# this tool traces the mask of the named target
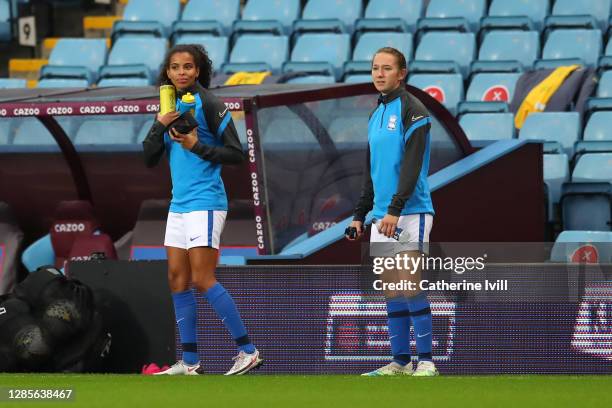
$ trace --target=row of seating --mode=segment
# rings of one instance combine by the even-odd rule
[[[610,0],[556,0],[552,9],[550,0],[528,1],[491,0],[489,7],[488,0],[368,0],[366,9],[362,0],[329,1],[325,0],[308,0],[301,11],[300,0],[248,0],[240,16],[240,0],[190,0],[181,12],[179,0],[131,0],[124,12],[123,21],[118,22],[114,28],[114,35],[142,34],[147,31],[159,36],[166,36],[195,31],[224,35],[243,32],[268,32],[286,36],[293,32],[316,31],[323,30],[348,33],[371,30],[414,32],[435,29],[452,29],[468,32],[476,32],[480,29],[511,28],[542,30],[546,28],[556,29],[560,27],[608,29],[610,13]],[[212,16],[209,10],[216,10]]]
[[[114,118],[102,119],[93,119],[83,120],[79,118],[74,119],[70,117],[58,117],[57,120],[75,145],[127,145],[142,142],[152,124],[152,118],[144,121],[140,117],[121,119]],[[36,118],[26,118],[12,121],[8,119],[0,120],[0,145],[33,146],[56,146],[55,140],[43,125]]]
[[[300,36],[290,53],[288,37],[246,34],[238,38],[230,53],[228,37],[184,35],[177,39],[177,43],[200,43],[209,51],[215,69],[226,73],[269,70],[273,73],[303,71],[314,75],[310,82],[336,82],[344,78],[348,82],[369,81],[370,61],[375,51],[383,46],[393,46],[403,51],[410,61],[413,57],[412,35],[408,33],[365,33],[352,50],[348,34],[325,34],[317,33]],[[521,72],[525,68],[550,66],[575,62],[585,65],[596,65],[601,51],[601,41],[597,30],[557,30],[550,35],[542,54],[543,59],[539,60],[540,52],[539,40],[535,32],[512,31],[492,32],[486,36],[475,60],[476,52],[474,35],[470,33],[438,32],[425,34],[416,47],[410,73],[439,73],[462,76],[456,80],[467,78],[469,73],[492,72]],[[48,64],[41,69],[41,87],[51,87],[59,85],[86,86],[97,82],[99,86],[144,85],[154,83],[168,43],[162,38],[134,38],[118,39],[108,54],[105,41],[101,39],[60,39],[51,53]],[[612,55],[612,44],[607,51]],[[59,79],[72,81],[52,81]]]

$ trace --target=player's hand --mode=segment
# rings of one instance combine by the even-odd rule
[[[388,214],[386,214],[382,220],[377,225],[379,232],[385,236],[390,238],[394,236],[398,221],[399,221],[399,217]]]
[[[357,240],[358,240],[362,237],[363,233],[363,222],[359,221],[353,220],[348,228],[352,227],[356,229],[357,233],[356,237],[352,238],[348,236],[346,236],[347,239],[352,241]]]
[[[187,134],[182,134],[177,131],[173,127],[169,132],[171,139],[181,144],[183,148],[187,150],[191,150],[198,140],[196,133],[196,128],[195,128]]]
[[[173,112],[169,112],[163,115],[158,113],[156,119],[156,120],[164,125],[164,127],[167,127],[181,115],[177,112],[175,111]]]

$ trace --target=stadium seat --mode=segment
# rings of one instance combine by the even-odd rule
[[[298,34],[310,31],[327,31],[339,33],[352,33],[354,29],[354,24],[357,19],[362,16],[363,6],[361,0],[348,0],[340,1],[318,0],[308,0],[303,10],[302,19],[296,20],[293,25],[293,31]]]
[[[543,68],[553,68],[562,65],[579,64],[589,66],[596,66],[602,49],[601,30],[569,29],[559,29],[551,32],[547,39],[543,49],[542,60],[537,60],[534,66],[536,69]]]
[[[118,120],[100,119],[98,120],[90,120],[83,122],[76,133],[74,140],[74,145],[99,144],[129,144],[134,143],[134,139],[133,122],[126,120]],[[107,130],[112,128],[112,133]]]
[[[442,104],[454,115],[457,108],[457,104],[462,100],[464,95],[463,80],[460,74],[414,74],[409,77],[408,83],[413,86],[419,88],[428,93]]]
[[[371,73],[371,62],[376,51],[381,48],[388,46],[393,47],[401,51],[405,56],[408,62],[412,56],[412,35],[408,33],[368,32],[360,36],[354,49],[352,61],[346,63],[344,67],[345,74],[367,74]]]
[[[563,230],[576,230],[611,231],[612,197],[612,184],[609,182],[573,182],[571,183],[565,183],[562,188],[561,207]],[[579,161],[579,163],[588,156],[584,155]],[[608,171],[612,173],[612,166],[609,166]]]
[[[143,142],[152,126],[154,122],[154,120],[148,120],[142,125],[138,131],[135,142],[139,144]]]
[[[0,42],[9,42],[12,37],[11,33],[10,10],[10,3],[6,0],[0,0]]]
[[[141,23],[134,25],[134,32],[146,32],[148,31],[155,32],[157,24],[163,29],[163,37],[169,36],[172,23],[179,19],[180,7],[180,0],[130,0],[125,9],[123,15],[123,20],[117,21],[113,28],[114,33],[121,29],[128,34],[131,30],[129,22]],[[120,38],[122,34],[118,32]],[[118,28],[117,23],[120,23]]]
[[[367,129],[368,125],[368,115],[353,115],[334,118],[330,124],[328,130],[330,136],[334,143],[363,143],[364,141],[363,137],[364,129]]]
[[[88,80],[84,79],[71,79],[49,78],[44,78],[37,82],[37,88],[86,88],[90,85]]]
[[[417,73],[417,71],[436,72],[454,72],[461,73],[463,77],[467,77],[472,60],[474,60],[476,45],[474,33],[437,32],[427,32],[423,36],[416,50],[415,56],[415,60],[410,66],[410,71]]]
[[[572,173],[572,182],[608,182],[612,183],[612,153],[590,153],[588,154],[584,154],[578,161]]]
[[[467,91],[466,97],[466,101],[474,101],[503,102],[510,103],[513,96],[516,83],[521,74],[517,73],[480,73],[473,76]]]
[[[562,231],[558,236],[552,249],[550,259],[554,262],[593,263],[610,263],[612,260],[612,232],[594,231]]]
[[[545,17],[549,14],[550,8],[550,0],[544,0],[535,1],[531,0],[515,0],[511,1],[505,0],[492,0],[489,9],[488,17],[482,19],[482,28],[522,28],[526,30],[533,29],[540,31],[542,30]]]
[[[593,113],[589,118],[583,134],[583,140],[588,141],[612,141],[612,128],[609,126],[612,122],[612,112],[608,111],[599,111]]]
[[[123,77],[146,77],[150,80],[157,77],[159,69],[165,55],[167,47],[167,40],[159,38],[120,38],[113,46],[109,54],[107,65],[101,68],[100,78]]]
[[[561,144],[565,152],[571,157],[573,150],[574,142],[578,140],[580,129],[580,114],[577,112],[544,112],[540,113],[532,113],[527,117],[519,134],[519,138],[524,139],[538,139],[553,142],[557,142]]]
[[[348,83],[367,83],[372,81],[372,79],[371,75],[365,74],[350,74],[344,76],[343,82]]]
[[[174,23],[172,28],[174,35],[187,34],[211,34],[219,36],[229,36],[232,31],[232,24],[239,18],[240,6],[240,0],[190,0],[185,6],[182,13],[181,20]]]
[[[262,132],[261,137],[262,144],[265,146],[271,144],[285,144],[289,145],[298,144],[312,144],[317,142],[316,137],[303,121],[292,118],[277,118],[270,121],[269,126]],[[286,129],[291,129],[291,132],[287,132]]]
[[[297,76],[286,81],[286,83],[291,84],[327,84],[336,83],[335,77],[331,75],[305,75],[301,76]]]
[[[17,125],[13,141],[13,145],[56,145],[56,141],[40,121],[34,118],[27,118]]]
[[[425,18],[420,21],[418,25],[419,30],[431,28],[438,29],[464,29],[461,31],[467,31],[478,32],[480,24],[480,20],[486,12],[486,0],[430,0],[429,4],[427,8]]]
[[[151,85],[150,80],[146,78],[104,78],[99,81],[97,85],[99,87],[136,87],[147,86]]]
[[[472,65],[472,72],[493,71],[518,72],[524,69],[530,69],[534,61],[539,57],[540,51],[539,33],[535,31],[502,30],[500,31],[492,31],[486,34],[480,48],[478,56],[478,61]]]
[[[591,28],[598,28],[604,31],[607,29],[610,12],[611,0],[556,0],[550,17],[572,17],[573,21],[566,19],[566,24],[571,24],[575,26],[582,24],[583,25],[591,18],[596,20],[597,26]],[[559,19],[560,24],[564,19]]]
[[[223,65],[222,70],[225,73],[234,73],[240,71],[270,71],[275,74],[280,72],[282,65],[288,58],[289,41],[287,36],[277,36],[266,34],[246,34],[239,37],[230,54],[229,63]]]
[[[222,37],[207,35],[185,34],[187,35],[182,35],[176,38],[175,44],[199,44],[203,46],[207,52],[213,64],[213,69],[216,71],[220,70],[223,63],[227,62],[229,51],[229,41],[228,37],[220,36]]]
[[[0,201],[0,296],[11,292],[18,281],[18,274],[19,268],[18,261],[22,243],[24,239],[24,235],[13,212],[7,203]]]
[[[570,180],[570,176],[569,171],[568,156],[564,154],[543,154],[543,169],[544,181],[547,186],[548,196],[548,203],[549,207],[548,212],[550,222],[558,218],[555,209],[560,202],[562,185]]]
[[[0,89],[19,88],[26,88],[27,86],[27,81],[26,79],[18,78],[0,78]]]
[[[164,236],[169,204],[168,199],[149,199],[143,201],[141,204],[131,239],[128,244],[130,248],[130,253],[129,258],[133,260],[154,259],[165,259]]]
[[[280,35],[291,35],[293,21],[299,18],[300,10],[300,0],[285,0],[281,2],[274,0],[248,0],[242,12],[242,19],[235,22],[233,28],[234,33],[249,32],[265,32]]]
[[[9,145],[12,140],[12,121],[4,119],[0,120],[0,146],[5,145]]]
[[[514,119],[512,113],[469,113],[461,116],[459,123],[470,141],[485,141],[511,139],[514,137]]]
[[[350,36],[347,34],[336,34],[318,33],[316,34],[304,34],[299,37],[291,53],[291,60],[283,65],[283,72],[293,72],[302,71],[315,74],[334,75],[337,81],[342,77],[343,64],[349,59],[350,49]]]
[[[370,0],[367,5],[364,17],[356,21],[355,32],[366,31],[389,31],[407,32],[415,33],[417,21],[423,14],[423,0]]]
[[[606,71],[602,73],[602,74],[599,80],[597,88],[597,92],[596,96],[599,98],[612,98],[612,71]]]
[[[84,78],[88,79],[90,83],[96,80],[100,67],[105,64],[107,52],[106,39],[80,38],[63,38],[58,40],[50,55],[48,64],[46,68],[50,68],[61,67],[73,70],[75,72],[66,71],[57,76],[63,78]],[[41,74],[41,78],[53,78],[53,75],[46,76]]]

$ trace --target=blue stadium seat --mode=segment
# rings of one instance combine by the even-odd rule
[[[267,128],[262,132],[261,139],[263,145],[265,146],[271,144],[285,144],[289,145],[302,144],[310,144],[317,143],[316,137],[304,122],[300,120],[295,120],[295,118],[278,118],[271,120]],[[291,131],[287,133],[287,129],[291,129]]]
[[[595,263],[612,263],[612,232],[596,231],[562,231],[557,238],[551,252],[551,261],[556,262],[573,262],[578,263],[582,262]],[[589,249],[586,245],[595,247],[597,251],[581,251],[576,251],[581,248]]]
[[[588,66],[596,66],[602,49],[601,30],[569,29],[559,29],[551,32],[544,46],[542,60],[535,61],[535,68],[550,68],[562,65],[567,65],[577,63]]]
[[[410,69],[413,72],[421,70],[432,72],[432,71],[447,72],[456,72],[461,73],[463,77],[467,77],[470,65],[475,55],[476,45],[474,33],[436,32],[427,32],[423,36],[416,50],[415,61],[411,64]]]
[[[18,124],[15,130],[15,133],[13,141],[13,145],[27,145],[52,146],[56,145],[56,141],[40,121],[35,118],[26,118]]]
[[[185,34],[187,35],[182,35],[176,38],[176,44],[198,44],[203,45],[207,53],[213,64],[213,69],[216,71],[220,70],[222,64],[227,61],[229,52],[229,41],[228,37],[220,36],[222,37],[207,35]]]
[[[136,137],[135,143],[139,144],[143,142],[152,126],[154,122],[153,118],[150,120],[146,121],[140,128]]]
[[[364,139],[365,130],[368,126],[368,115],[353,115],[334,118],[329,125],[328,132],[334,143],[363,143]]]
[[[172,29],[173,35],[188,34],[205,34],[221,36],[229,36],[232,32],[232,26],[235,20],[239,19],[240,5],[240,0],[190,0],[185,6],[182,13],[181,20],[174,23]]]
[[[512,113],[470,113],[462,115],[459,122],[466,135],[470,141],[483,141],[513,139],[514,135],[514,119]]]
[[[608,182],[612,183],[612,153],[588,153],[580,157],[572,173],[572,182]]]
[[[550,10],[550,0],[544,0],[534,1],[532,0],[492,0],[489,9],[488,17],[482,21],[482,27],[494,27],[517,28],[524,27],[524,29],[529,29],[533,28],[539,31],[543,29],[543,23]]]
[[[230,54],[229,63],[223,65],[222,69],[224,73],[231,73],[241,71],[270,71],[275,74],[280,72],[282,65],[288,58],[289,41],[287,36],[277,36],[265,34],[245,34],[238,38]]]
[[[11,36],[10,8],[10,3],[6,0],[0,0],[0,42],[10,42],[12,35]]]
[[[37,88],[86,88],[90,85],[88,80],[84,79],[74,79],[65,78],[67,79],[59,78],[44,78],[38,81]]]
[[[98,82],[97,87],[136,87],[147,86],[151,85],[150,80],[145,78],[103,78]]]
[[[123,17],[123,22],[158,22],[163,28],[164,32],[164,36],[168,36],[173,22],[178,20],[180,11],[180,0],[130,0],[124,10]]]
[[[302,32],[315,31],[319,32],[323,30],[339,33],[352,33],[354,29],[354,24],[357,19],[362,16],[363,6],[361,0],[344,0],[340,1],[318,0],[308,0],[303,10],[302,19],[295,21],[293,27],[294,32]]]
[[[57,42],[50,55],[47,67],[59,67],[68,68],[75,71],[72,74],[67,71],[61,77],[86,78],[91,82],[96,80],[100,67],[105,64],[107,52],[106,40],[102,39],[84,38],[62,38]]]
[[[466,95],[466,101],[476,101],[503,102],[510,103],[513,96],[516,83],[521,74],[517,73],[480,73],[473,76]]]
[[[382,32],[367,32],[360,36],[353,51],[353,57],[352,61],[346,63],[344,68],[345,74],[350,73],[366,74],[371,72],[371,61],[376,51],[381,48],[387,46],[393,47],[401,51],[405,56],[408,62],[412,56],[412,34],[408,33]]]
[[[597,98],[612,98],[612,71],[605,71],[601,76],[598,84],[597,91]]]
[[[293,21],[299,18],[300,10],[300,0],[285,0],[281,2],[274,0],[248,0],[242,12],[242,19],[235,22],[233,29],[234,33],[247,32],[267,32],[279,35],[291,35]]]
[[[336,82],[335,77],[331,75],[303,75],[305,76],[300,76],[292,78],[286,81],[286,83],[293,84],[330,84]]]
[[[0,89],[19,88],[26,88],[27,86],[27,81],[26,79],[18,78],[0,78]]]
[[[343,64],[349,59],[350,51],[350,36],[347,34],[335,34],[319,33],[317,34],[304,34],[299,37],[291,53],[291,60],[284,65],[283,70],[285,72],[305,71],[310,73],[325,74],[333,74],[338,81],[342,76]]]
[[[577,112],[543,112],[541,113],[532,113],[526,119],[519,134],[519,138],[524,139],[538,139],[553,142],[559,142],[569,157],[573,154],[574,143],[578,140],[580,129],[580,114]]]
[[[409,77],[408,83],[413,86],[419,88],[428,93],[442,104],[454,115],[457,108],[457,104],[463,99],[464,93],[463,80],[460,74],[414,74]]]
[[[0,145],[7,145],[11,142],[12,136],[12,131],[11,127],[12,124],[10,120],[9,120],[4,119],[0,120]]]
[[[593,113],[590,117],[585,128],[583,136],[583,140],[588,141],[612,141],[612,128],[609,126],[612,122],[612,111],[599,111]]]
[[[561,208],[563,229],[568,230],[611,231],[612,197],[612,185],[609,181],[601,182],[586,182],[579,182],[565,183],[562,187]],[[578,162],[587,157],[589,155],[584,155]],[[609,166],[608,171],[612,171]]]
[[[555,17],[558,16],[587,17],[592,17],[596,20],[598,27],[592,27],[595,28],[599,28],[604,32],[607,28],[610,14],[611,0],[582,0],[578,1],[574,0],[556,0],[554,4],[551,16]],[[577,18],[574,24],[579,24],[582,19]]]
[[[88,145],[111,144],[130,144],[134,143],[134,139],[133,122],[128,120],[95,119],[83,122],[76,133],[74,140],[74,145]],[[112,132],[107,131],[112,128]]]
[[[367,5],[364,17],[357,20],[355,28],[356,32],[363,31],[382,31],[415,32],[417,21],[423,14],[423,0],[370,0]]]
[[[570,178],[568,159],[568,155],[564,154],[543,154],[543,171],[544,181],[548,188],[548,200],[549,208],[548,213],[550,222],[558,218],[555,210],[556,206],[560,201],[561,195],[561,190],[563,183],[568,182]]]
[[[489,71],[493,70],[510,71],[516,72],[525,69],[530,69],[533,63],[540,56],[540,48],[539,33],[535,31],[500,30],[490,32],[485,36],[479,51],[478,61],[472,65],[472,71],[476,71],[475,67],[478,63],[479,71]],[[517,68],[517,62],[521,64]]]
[[[552,249],[550,260],[554,262],[595,263],[612,263],[612,232],[598,231],[562,231],[558,236]],[[576,251],[581,248],[589,249],[588,245],[596,248],[596,251]]]
[[[167,46],[167,40],[160,38],[120,38],[113,46],[109,54],[107,65],[102,69],[116,66],[121,69],[120,76],[124,77],[131,76],[142,77],[143,69],[149,72],[151,78],[156,78],[166,52]],[[101,71],[101,77],[105,73]]]
[[[372,79],[371,75],[365,74],[349,74],[351,75],[346,75],[343,80],[343,82],[348,83],[367,83],[372,81]]]
[[[455,28],[464,27],[473,32],[478,32],[480,24],[480,19],[484,16],[486,9],[486,0],[430,0],[426,13],[426,18],[419,22],[419,28],[427,28],[429,22],[433,23],[432,19],[438,20],[436,26],[439,28]],[[450,25],[446,25],[444,20],[457,20]]]

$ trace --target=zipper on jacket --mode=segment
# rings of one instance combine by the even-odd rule
[[[386,105],[387,104],[383,103],[383,111],[381,115],[380,124],[379,129],[382,128],[384,115],[386,110]]]

